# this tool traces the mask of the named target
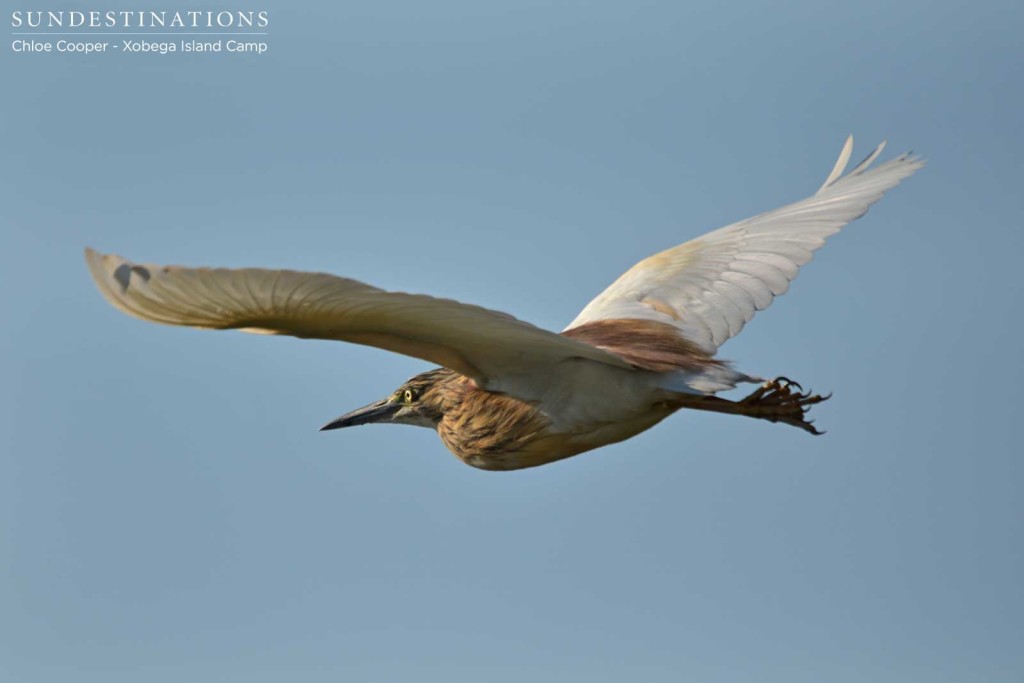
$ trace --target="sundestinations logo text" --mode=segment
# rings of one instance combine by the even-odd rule
[[[261,29],[269,27],[269,12],[264,10],[228,11],[193,10],[181,11],[138,11],[134,10],[80,11],[28,11],[16,10],[11,13],[11,29],[61,29],[65,28],[84,29],[120,28],[171,29]]]
[[[270,16],[267,10],[181,10],[177,11],[127,10],[57,10],[53,11],[15,10],[10,13],[11,50],[16,53],[45,53],[81,55],[116,54],[165,55],[179,53],[224,54],[265,54],[269,49],[268,41]]]

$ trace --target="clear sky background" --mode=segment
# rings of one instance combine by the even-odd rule
[[[0,351],[0,680],[15,682],[509,681],[1024,681],[1024,455],[1021,448],[1022,56],[1020,2],[491,2],[291,3],[270,0],[258,5],[205,5],[271,11],[266,55],[19,55],[0,49],[4,92],[0,115],[0,278],[4,304]],[[496,475],[463,466],[428,430],[378,426],[318,434],[323,422],[384,395],[427,364],[365,347],[162,327],[127,318],[102,301],[81,259],[85,245],[153,262],[319,270],[486,305],[556,330],[634,261],[714,228],[804,197],[820,186],[848,133],[856,134],[858,159],[888,137],[887,157],[912,148],[930,163],[820,251],[788,293],[721,351],[748,373],[789,376],[835,397],[815,410],[823,438],[781,425],[708,414],[680,414],[635,439],[538,469]]]

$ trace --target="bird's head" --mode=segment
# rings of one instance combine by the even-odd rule
[[[385,398],[343,415],[321,427],[321,431],[374,423],[402,424],[426,427],[435,429],[444,414],[444,393],[443,386],[454,373],[444,369],[436,369],[416,376],[403,383],[400,387]]]

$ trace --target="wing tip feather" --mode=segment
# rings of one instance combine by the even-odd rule
[[[818,191],[818,193],[830,186],[841,177],[849,162],[853,147],[853,136],[851,133],[845,141],[835,164],[825,181]]]
[[[815,194],[820,194],[825,191],[839,186],[848,179],[865,175],[869,170],[873,173],[898,166],[903,166],[903,170],[899,173],[894,185],[926,165],[926,160],[912,151],[908,151],[878,166],[870,168],[888,144],[888,140],[882,140],[868,156],[847,173],[844,174],[852,148],[853,135],[847,138],[839,158],[825,182]]]

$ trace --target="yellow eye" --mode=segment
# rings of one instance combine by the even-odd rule
[[[405,390],[403,398],[406,403],[411,403],[414,398],[414,394],[410,389]]]

